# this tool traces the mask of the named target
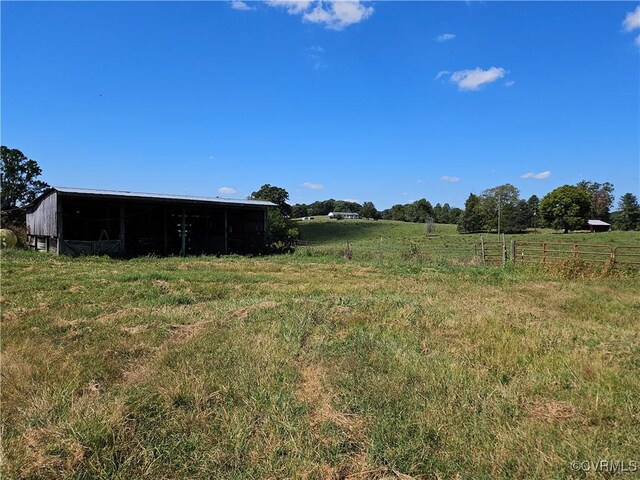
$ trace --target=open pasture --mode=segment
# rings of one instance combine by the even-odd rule
[[[128,261],[93,257],[69,258],[15,251],[2,254],[2,478],[475,478],[586,478],[585,473],[572,470],[571,461],[638,461],[640,420],[640,287],[636,277],[625,275],[576,281],[520,268],[498,268],[396,260],[379,262],[303,253],[268,257],[142,258]],[[421,226],[378,222],[310,224],[301,227],[307,241],[318,248],[339,248],[345,240],[375,250],[379,236],[401,242],[422,241]]]

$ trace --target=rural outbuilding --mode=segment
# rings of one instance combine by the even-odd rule
[[[600,232],[606,232],[611,230],[611,226],[610,224],[600,220],[588,220],[589,230],[590,228],[591,233]]]
[[[260,253],[266,248],[267,209],[277,206],[271,202],[256,200],[238,200],[204,197],[138,193],[133,192],[54,187],[45,192],[27,207],[27,226],[29,245],[31,249],[71,255],[88,254],[92,255],[105,254],[121,256],[221,254],[234,253],[243,254]]]

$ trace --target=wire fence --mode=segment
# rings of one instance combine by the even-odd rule
[[[509,239],[504,237],[499,241],[486,241],[481,236],[478,242],[467,238],[460,241],[425,240],[421,242],[397,243],[380,241],[376,243],[360,243],[356,241],[346,241],[342,244],[335,243],[327,245],[301,242],[296,249],[296,255],[309,256],[323,256],[370,261],[390,261],[422,263],[439,262],[461,265],[476,265],[497,266],[509,263],[547,266],[551,267],[573,263],[582,263],[592,265],[607,265],[613,267],[640,267],[640,246],[632,245],[607,245],[570,242],[535,242]]]

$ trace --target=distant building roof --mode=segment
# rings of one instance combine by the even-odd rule
[[[41,198],[53,191],[56,191],[62,194],[69,195],[102,197],[115,198],[130,198],[171,201],[201,203],[235,206],[274,207],[278,205],[268,201],[249,199],[251,200],[232,199],[216,197],[209,197],[184,195],[161,194],[124,191],[62,187],[52,187],[32,203],[32,205],[38,203]]]
[[[358,213],[352,212],[331,212],[327,215],[358,215]]]
[[[594,226],[610,226],[610,224],[600,220],[588,220],[588,224]]]

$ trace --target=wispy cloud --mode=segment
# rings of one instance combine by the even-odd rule
[[[509,80],[504,82],[505,87],[510,87],[514,85],[515,83],[515,81]]]
[[[255,7],[253,7],[249,5],[245,2],[240,0],[232,0],[231,3],[231,8],[235,9],[236,10],[246,10],[244,11],[251,10],[255,10]]]
[[[635,38],[634,42],[636,45],[636,46],[640,47],[640,35],[639,35]]]
[[[436,41],[441,42],[445,42],[453,39],[456,38],[456,35],[451,33],[446,33],[439,35],[436,37]]]
[[[623,22],[623,28],[627,31],[631,31],[635,29],[640,28],[640,5],[638,5],[634,11],[628,12]]]
[[[458,71],[451,74],[450,81],[457,84],[459,90],[477,90],[482,86],[496,81],[504,77],[506,73],[506,69],[499,67],[491,67],[485,71],[478,66],[477,68]]]
[[[525,179],[532,179],[543,180],[548,178],[551,176],[551,172],[549,170],[537,173],[529,172],[524,174],[520,176],[520,178]]]
[[[365,6],[361,0],[328,0],[323,1],[289,0],[265,0],[268,5],[285,9],[289,14],[296,15],[302,15],[303,21],[324,25],[327,29],[341,30],[350,25],[359,23],[371,16],[374,11],[373,7]]]
[[[358,200],[356,199],[350,198],[346,198],[342,200],[346,202],[358,203]]]
[[[324,59],[324,48],[320,46],[313,46],[306,49],[310,52],[308,56],[314,70],[318,70],[322,69],[327,68],[328,65]]]
[[[237,190],[231,187],[223,186],[224,187],[220,187],[218,190],[219,193],[228,194],[233,194],[237,193]]]
[[[445,70],[443,71],[438,72],[436,76],[435,75],[435,80],[438,80],[444,76],[448,75],[452,72]]]
[[[441,177],[441,180],[446,182],[455,183],[460,181],[460,178],[456,176],[453,176],[445,175]]]
[[[324,185],[319,183],[316,183],[306,182],[302,184],[303,187],[311,189],[318,190],[323,189]]]

